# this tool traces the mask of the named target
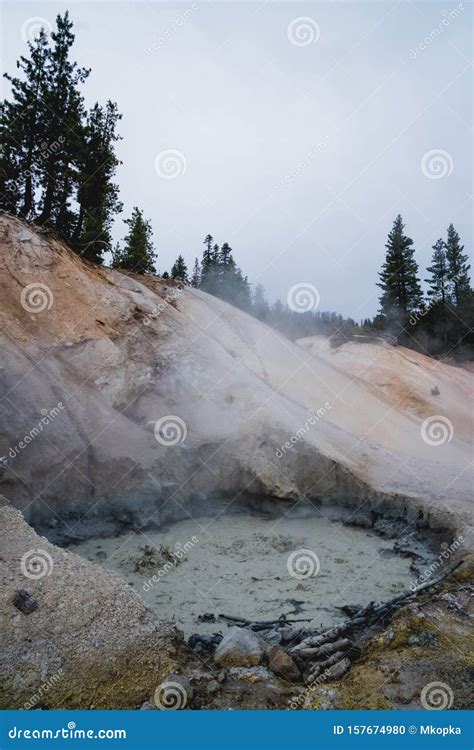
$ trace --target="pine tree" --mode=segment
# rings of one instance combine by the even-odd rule
[[[185,283],[188,283],[188,270],[186,264],[182,255],[180,254],[174,264],[171,270],[171,279],[177,279],[181,280]]]
[[[111,229],[114,215],[123,209],[118,197],[118,187],[113,181],[119,161],[115,155],[114,144],[121,137],[116,134],[116,126],[121,117],[115,103],[108,101],[105,108],[96,103],[88,114],[84,129],[79,163],[77,200],[79,204],[79,213],[72,240],[73,247],[83,256],[98,263],[102,263],[102,255],[111,245]]]
[[[217,245],[216,249],[218,253],[218,260],[220,264],[225,267],[232,264],[232,249],[226,241],[219,250]]]
[[[47,86],[44,96],[44,104],[49,115],[46,127],[47,148],[40,166],[40,176],[39,181],[43,191],[41,210],[38,222],[55,226],[64,237],[71,238],[77,218],[72,207],[72,199],[74,191],[83,131],[82,123],[85,112],[83,96],[78,88],[87,78],[91,70],[78,67],[77,63],[70,60],[70,51],[75,39],[68,11],[63,16],[58,15],[56,19],[57,30],[50,34],[54,44],[51,51],[47,77]]]
[[[447,240],[444,244],[446,251],[446,258],[448,266],[448,277],[451,285],[453,301],[456,306],[460,306],[462,302],[468,300],[472,294],[470,284],[470,277],[469,273],[470,267],[468,255],[463,254],[464,246],[460,244],[460,238],[452,223],[448,226],[447,235]]]
[[[201,267],[197,256],[195,259],[191,281],[191,286],[194,288],[200,288],[201,284]]]
[[[258,283],[253,291],[252,300],[252,314],[260,320],[266,321],[269,316],[270,310],[268,302],[265,295],[265,290],[262,284]]]
[[[211,294],[216,294],[218,287],[218,257],[219,249],[216,244],[213,245],[214,239],[209,233],[205,238],[203,242],[205,246],[202,259],[201,280],[201,288],[205,291]]]
[[[429,297],[433,297],[435,302],[440,301],[443,305],[449,300],[449,286],[448,267],[445,248],[445,244],[442,239],[438,239],[433,248],[433,253],[431,266],[426,269],[431,275],[430,279],[425,279],[429,286],[427,293]]]
[[[39,164],[41,160],[41,145],[47,133],[47,122],[49,118],[44,102],[48,84],[48,73],[51,53],[46,33],[42,27],[37,38],[28,44],[31,58],[21,56],[16,66],[21,72],[21,77],[15,77],[5,73],[4,77],[11,82],[12,101],[5,100],[2,104],[1,119],[3,147],[1,160],[2,164],[1,208],[29,219],[35,209],[34,197],[39,175]]]
[[[422,294],[418,275],[418,266],[414,257],[413,239],[404,234],[404,225],[401,215],[398,215],[388,236],[388,241],[385,246],[387,250],[384,264],[379,275],[381,281],[377,285],[384,291],[380,298],[381,312],[389,322],[396,320],[403,324],[405,319],[408,314],[418,309],[422,303]]]
[[[152,230],[150,222],[144,219],[141,210],[136,207],[133,210],[131,218],[124,220],[129,228],[129,231],[124,240],[125,244],[123,248],[116,254],[113,260],[113,268],[121,268],[142,274],[155,272],[154,262],[156,258],[152,241]]]
[[[205,249],[203,255],[203,263],[209,264],[212,260],[213,257],[212,250],[214,239],[209,233],[205,238],[203,242]]]

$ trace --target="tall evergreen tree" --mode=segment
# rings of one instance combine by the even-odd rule
[[[222,266],[224,267],[232,264],[233,261],[232,256],[232,249],[226,241],[222,246],[219,252],[218,246],[216,246],[218,253],[218,257],[217,259]]]
[[[381,312],[388,321],[396,321],[403,324],[407,315],[419,308],[422,303],[422,294],[418,274],[418,266],[414,257],[413,240],[404,233],[404,225],[401,215],[398,215],[388,236],[388,240],[385,246],[387,250],[384,264],[379,275],[381,281],[377,284],[383,292],[380,298]]]
[[[265,290],[262,284],[260,283],[256,285],[252,295],[252,314],[260,320],[265,321],[269,318],[270,308],[267,299],[266,300]]]
[[[205,238],[203,242],[205,246],[202,259],[201,280],[201,288],[205,291],[211,294],[216,294],[218,287],[218,255],[219,249],[217,245],[212,243],[215,241],[209,233]]]
[[[197,256],[195,259],[191,281],[191,286],[194,288],[200,288],[201,284],[201,267]]]
[[[124,248],[116,252],[113,261],[113,267],[126,269],[141,274],[155,272],[154,262],[156,258],[152,240],[152,230],[150,222],[144,219],[141,210],[136,207],[133,210],[131,218],[124,220],[129,229],[124,241]]]
[[[40,168],[40,183],[43,190],[41,212],[37,221],[56,227],[65,238],[71,237],[77,219],[71,205],[71,200],[73,195],[83,132],[82,124],[85,113],[83,96],[78,87],[88,78],[90,70],[78,67],[77,63],[70,60],[70,51],[75,39],[67,10],[63,16],[58,15],[56,19],[57,30],[51,33],[53,44],[48,72],[47,88],[44,97],[44,103],[49,115],[46,127],[47,147]]]
[[[183,256],[180,254],[174,264],[171,270],[171,275],[170,273],[172,279],[181,279],[184,283],[188,283],[188,270]]]
[[[431,266],[426,269],[431,274],[430,278],[424,280],[430,285],[427,293],[429,297],[433,297],[434,301],[438,301],[444,304],[449,300],[449,284],[448,267],[445,249],[445,244],[442,239],[438,239],[433,248],[433,253]]]
[[[2,103],[1,114],[2,138],[3,143],[1,160],[2,166],[1,207],[12,213],[18,213],[27,219],[31,216],[35,207],[34,198],[39,176],[39,163],[41,159],[41,145],[47,133],[47,123],[50,118],[45,106],[45,97],[47,89],[51,55],[47,34],[42,27],[37,38],[32,42],[28,42],[30,57],[21,56],[16,66],[21,73],[20,77],[4,74],[11,84],[11,101],[6,100]]]
[[[446,258],[448,266],[448,277],[451,285],[453,302],[458,307],[471,296],[470,277],[469,273],[470,267],[468,255],[463,253],[464,247],[460,242],[460,238],[452,223],[448,226],[447,235],[447,240],[445,244],[446,254]]]
[[[118,198],[119,188],[113,181],[119,161],[115,155],[114,144],[121,137],[116,134],[116,126],[121,117],[114,102],[108,101],[105,108],[96,103],[88,114],[84,130],[79,163],[77,200],[79,204],[79,214],[72,239],[72,243],[79,253],[91,260],[102,264],[102,253],[111,246],[111,229],[114,215],[122,209],[122,205]]]

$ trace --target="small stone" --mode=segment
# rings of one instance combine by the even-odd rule
[[[265,667],[259,666],[246,668],[244,667],[234,667],[229,670],[229,678],[232,680],[243,680],[250,683],[265,682],[271,679],[271,674]]]
[[[273,645],[280,644],[282,640],[282,634],[277,630],[274,629],[267,632],[262,636],[267,644]]]
[[[218,665],[226,667],[243,666],[255,666],[261,663],[263,657],[264,651],[261,645],[260,641],[254,633],[245,629],[234,626],[229,631],[224,637],[216,650],[214,656],[214,660]]]
[[[266,654],[269,661],[269,669],[276,675],[290,682],[294,682],[301,679],[301,673],[293,660],[284,650],[280,645],[276,644],[271,646],[266,650]]]
[[[12,601],[13,605],[21,612],[24,614],[30,614],[36,610],[39,606],[38,602],[36,598],[29,590],[25,589],[20,589],[15,592]]]
[[[206,691],[211,694],[218,692],[220,689],[220,685],[218,681],[216,680],[211,680],[207,685]]]

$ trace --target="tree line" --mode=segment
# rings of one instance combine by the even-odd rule
[[[114,180],[119,162],[115,147],[120,138],[117,129],[121,116],[115,102],[96,103],[87,111],[81,89],[91,72],[70,59],[74,42],[73,25],[67,12],[56,17],[56,29],[49,35],[42,29],[34,40],[28,43],[30,57],[22,56],[17,63],[18,76],[4,74],[11,85],[11,97],[2,102],[0,116],[3,133],[3,146],[1,154],[0,209],[52,229],[78,253],[92,262],[101,263],[111,254],[113,267],[140,273],[156,273],[157,258],[151,224],[137,206],[125,221],[127,229],[123,243],[112,246],[111,232],[115,216],[122,211],[118,187]],[[220,298],[252,314],[292,339],[319,334],[329,335],[337,343],[357,333],[368,335],[388,334],[398,342],[436,354],[441,354],[463,346],[473,346],[474,301],[470,281],[468,256],[452,223],[448,228],[446,238],[439,238],[434,244],[431,264],[427,269],[427,296],[423,296],[413,239],[406,234],[403,219],[398,215],[387,238],[385,258],[377,281],[381,291],[379,313],[358,322],[335,313],[312,310],[297,312],[278,300],[270,306],[261,283],[253,288],[235,260],[229,243],[217,244],[211,234],[206,235],[201,259],[196,258],[190,272],[182,254],[162,277],[176,279]]]

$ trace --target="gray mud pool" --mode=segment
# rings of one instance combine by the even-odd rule
[[[223,623],[214,624],[200,619],[206,612],[216,616],[220,613],[255,620],[276,619],[283,614],[290,618],[308,618],[315,627],[327,627],[345,617],[338,608],[348,604],[361,604],[388,599],[409,588],[413,575],[410,571],[411,560],[393,553],[393,541],[381,537],[371,530],[344,525],[321,516],[303,517],[281,516],[277,518],[267,515],[244,512],[239,514],[177,521],[162,530],[123,534],[119,537],[90,539],[70,547],[74,552],[113,571],[127,581],[161,617],[173,621],[187,635],[197,632],[213,632],[223,627]]]

